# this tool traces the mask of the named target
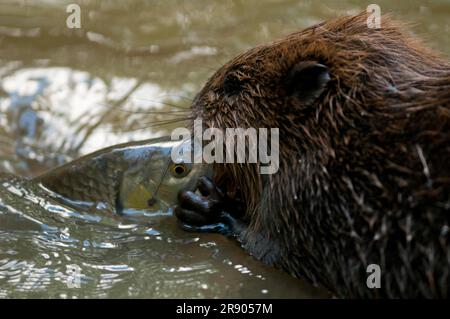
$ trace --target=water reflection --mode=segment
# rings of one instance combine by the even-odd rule
[[[186,233],[179,229],[173,216],[152,217],[148,222],[134,223],[125,217],[74,211],[54,201],[45,189],[26,180],[4,175],[0,182],[0,296],[9,297],[42,296],[71,298],[76,297],[225,297],[290,296],[301,297],[318,295],[317,291],[300,281],[285,292],[284,287],[294,281],[288,276],[261,265],[227,239],[210,234],[204,235]],[[74,277],[69,268],[76,266],[79,270],[78,275],[80,289],[70,287]]]
[[[10,167],[14,165],[22,167],[31,162],[35,163],[34,172],[66,162],[70,159],[112,144],[148,138],[161,133],[152,132],[149,127],[155,127],[158,123],[165,124],[172,121],[180,126],[187,115],[177,106],[181,98],[171,97],[171,102],[160,102],[167,93],[156,84],[136,79],[115,77],[108,83],[85,72],[59,67],[50,68],[28,68],[19,70],[3,78],[3,89],[5,96],[0,102],[0,112],[6,115],[4,138],[8,138],[15,147],[16,156],[25,162],[18,163],[14,161],[4,162],[3,165]]]

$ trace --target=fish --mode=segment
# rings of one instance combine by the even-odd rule
[[[197,180],[201,176],[211,176],[212,172],[210,165],[203,163],[191,163],[185,160],[185,155],[173,160],[171,155],[173,148],[177,147],[177,153],[188,153],[193,149],[191,140],[172,141],[169,136],[160,138],[138,141],[115,145],[99,150],[37,176],[32,179],[52,194],[53,197],[63,204],[76,209],[106,211],[121,215],[138,211],[143,211],[156,214],[170,211],[176,205],[178,193],[183,190],[195,190]]]

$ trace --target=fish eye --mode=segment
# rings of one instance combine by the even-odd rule
[[[174,163],[170,169],[171,175],[177,178],[181,178],[185,176],[189,173],[190,169],[186,164],[182,163]]]

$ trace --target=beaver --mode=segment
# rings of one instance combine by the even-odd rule
[[[382,16],[380,29],[368,28],[366,12],[323,22],[269,43],[256,46],[222,66],[210,79],[194,99],[191,107],[193,118],[202,118],[204,128],[253,127],[279,128],[279,171],[271,175],[259,175],[258,164],[215,164],[215,179],[200,178],[197,192],[181,192],[175,213],[184,229],[197,231],[218,229],[205,227],[217,223],[226,226],[219,229],[238,240],[243,248],[262,262],[327,288],[337,297],[378,298],[450,297],[450,256],[449,233],[450,205],[450,62],[428,48],[407,31],[407,26],[389,15]],[[380,284],[373,288],[368,285],[371,263],[379,266]]]

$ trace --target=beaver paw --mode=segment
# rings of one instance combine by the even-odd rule
[[[233,201],[229,198],[216,186],[212,180],[205,176],[201,176],[198,181],[196,190],[198,190],[200,195],[195,192],[189,191],[181,191],[178,196],[179,204],[174,210],[175,214],[179,220],[182,228],[189,231],[202,232],[217,232],[227,234],[233,233],[233,226],[236,222],[228,210]]]

